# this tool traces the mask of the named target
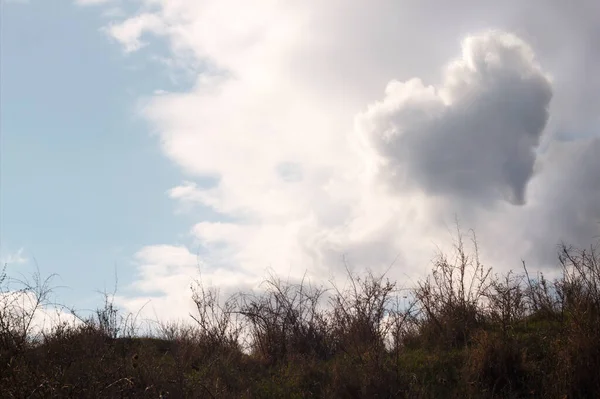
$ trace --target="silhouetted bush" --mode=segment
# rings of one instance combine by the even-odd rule
[[[470,255],[459,232],[453,257],[438,255],[431,273],[409,291],[400,289],[382,274],[348,272],[346,285],[313,286],[305,279],[293,282],[268,277],[257,294],[239,293],[222,299],[217,289],[204,287],[201,280],[192,285],[192,299],[197,308],[189,323],[158,323],[158,328],[141,335],[136,315],[124,313],[113,304],[114,295],[104,295],[104,305],[87,317],[77,317],[74,322],[63,322],[43,331],[35,330],[36,315],[49,305],[50,281],[36,274],[32,281],[11,282],[3,271],[0,276],[0,398],[40,397],[107,398],[121,397],[188,398],[530,398],[600,398],[600,260],[596,246],[583,250],[562,245],[558,256],[563,275],[550,282],[540,273],[532,277],[525,266],[522,273],[494,274],[480,263],[475,236]]]

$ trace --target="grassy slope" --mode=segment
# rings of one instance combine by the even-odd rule
[[[440,256],[429,279],[423,280],[413,292],[411,306],[394,306],[398,294],[393,283],[375,275],[351,276],[350,290],[325,290],[270,279],[266,291],[258,296],[237,296],[221,307],[213,292],[197,286],[193,296],[199,311],[194,328],[166,327],[153,338],[129,336],[117,327],[116,309],[109,305],[79,326],[66,325],[34,340],[25,338],[27,331],[14,319],[17,315],[6,303],[0,315],[0,398],[41,397],[134,397],[209,398],[218,397],[285,398],[323,397],[334,398],[536,398],[600,398],[600,262],[594,249],[585,251],[565,247],[560,255],[564,276],[553,282],[513,274],[498,277],[482,267],[476,258],[467,256],[460,243],[455,263]],[[317,298],[329,295],[329,304],[323,308]]]

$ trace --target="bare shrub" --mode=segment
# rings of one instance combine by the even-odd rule
[[[523,266],[525,273],[525,280],[527,284],[525,292],[525,297],[529,315],[531,316],[544,318],[547,317],[555,317],[560,314],[562,307],[560,293],[558,290],[558,285],[560,281],[551,282],[546,279],[543,273],[539,272],[535,278],[531,277],[524,261]]]
[[[577,249],[563,245],[559,255],[559,259],[563,269],[563,276],[562,280],[558,286],[558,293],[565,311],[576,313],[579,317],[583,317],[585,321],[597,321],[600,316],[600,258],[598,252],[598,247],[592,247],[588,250],[584,249]]]
[[[420,324],[419,331],[423,338],[430,343],[443,343],[452,346],[463,345],[469,342],[471,333],[483,322],[482,302],[488,296],[491,283],[491,268],[484,267],[480,262],[476,238],[472,232],[472,241],[475,252],[470,256],[466,250],[461,232],[457,229],[457,242],[455,246],[455,259],[452,261],[443,254],[439,254],[434,263],[432,274],[423,281],[418,283],[415,293],[415,297],[420,313],[416,321]]]
[[[329,343],[329,327],[325,316],[320,307],[320,301],[326,290],[322,287],[314,287],[303,278],[299,283],[284,282],[276,277],[272,276],[264,282],[264,293],[257,295],[243,295],[239,297],[239,312],[246,318],[251,339],[251,346],[254,353],[270,362],[278,362],[292,356],[314,356],[318,358],[325,359],[331,355],[331,349]]]
[[[560,299],[563,320],[562,339],[564,343],[561,347],[559,354],[559,359],[565,369],[558,375],[564,378],[564,385],[570,397],[583,397],[589,392],[600,392],[600,376],[598,372],[600,367],[600,259],[597,246],[593,246],[588,249],[579,249],[562,245],[559,257],[563,271],[563,277],[556,282],[557,295]]]
[[[502,277],[495,276],[491,281],[490,289],[487,294],[490,322],[499,325],[504,337],[514,327],[517,322],[523,319],[527,312],[526,303],[526,296],[524,284],[524,276],[515,274],[511,271]]]
[[[42,279],[38,269],[34,272],[31,279],[11,279],[6,275],[6,264],[0,272],[0,351],[12,351],[24,349],[28,343],[38,338],[39,330],[34,334],[36,327],[35,322],[37,317],[44,312],[45,307],[51,305],[50,296],[53,290],[51,283],[54,275]],[[17,288],[12,288],[13,283]]]
[[[375,275],[368,270],[363,277],[352,274],[347,268],[348,288],[340,289],[332,283],[335,293],[331,299],[332,306],[331,319],[337,349],[362,358],[363,354],[368,352],[375,353],[384,352],[386,339],[394,325],[392,321],[394,315],[391,311],[395,284],[386,279],[385,274]]]
[[[239,348],[239,342],[243,327],[240,318],[239,320],[238,303],[236,296],[229,297],[222,304],[219,290],[215,288],[205,288],[201,279],[197,279],[191,286],[192,292],[192,297],[198,313],[190,315],[196,324],[198,334],[204,344],[215,347],[222,348],[228,347],[233,348]]]
[[[72,316],[89,328],[108,338],[113,339],[131,337],[137,336],[141,327],[140,325],[139,316],[144,307],[143,305],[137,312],[126,312],[119,308],[115,303],[115,299],[118,287],[118,280],[115,275],[115,283],[113,291],[110,293],[105,290],[99,292],[103,298],[102,306],[92,311],[91,315],[85,316],[81,314],[82,312],[73,308],[68,309]]]

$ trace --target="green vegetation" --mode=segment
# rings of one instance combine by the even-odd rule
[[[0,398],[37,398],[60,397],[87,398],[229,398],[589,398],[600,398],[600,259],[596,248],[580,249],[564,246],[559,251],[562,276],[550,282],[540,274],[532,277],[524,266],[523,272],[498,276],[479,262],[476,248],[470,256],[459,236],[455,258],[438,257],[429,276],[407,292],[380,275],[348,273],[346,289],[335,285],[315,287],[305,281],[285,282],[273,277],[267,279],[260,295],[238,294],[221,301],[216,289],[207,289],[199,281],[191,288],[197,311],[190,325],[164,324],[148,337],[136,334],[135,317],[122,315],[109,299],[94,315],[75,324],[65,323],[49,331],[34,333],[32,319],[46,303],[49,291],[48,280],[35,279],[17,292],[6,289],[8,278],[3,274],[0,313]],[[34,307],[17,306],[24,294],[32,301]]]

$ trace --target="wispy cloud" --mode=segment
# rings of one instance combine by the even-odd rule
[[[160,34],[164,32],[166,28],[162,19],[153,14],[142,14],[135,17],[128,19],[124,23],[110,25],[104,30],[110,35],[122,44],[126,52],[133,52],[139,50],[147,44],[141,40],[142,34],[149,33]]]
[[[28,262],[30,260],[25,256],[24,249],[25,248],[21,248],[15,252],[6,254],[0,257],[0,262],[3,266],[5,264],[10,265],[23,264]]]

